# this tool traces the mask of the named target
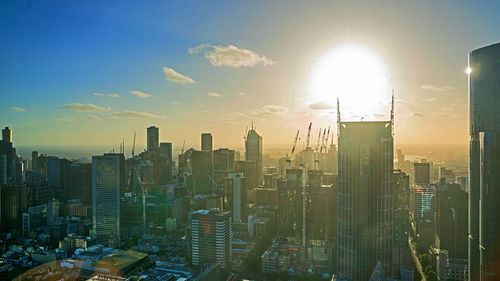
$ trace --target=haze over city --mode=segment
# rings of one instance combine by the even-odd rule
[[[491,1],[479,5],[466,1],[433,3],[381,1],[366,3],[347,1],[320,1],[313,4],[297,1],[280,2],[235,3],[159,2],[149,5],[141,5],[132,1],[119,1],[110,3],[12,1],[1,4],[1,47],[0,90],[2,97],[0,116],[3,124],[15,124],[19,145],[117,145],[123,137],[129,145],[132,140],[132,132],[152,124],[162,126],[161,136],[174,142],[176,147],[185,140],[192,146],[200,130],[214,132],[216,143],[222,145],[240,144],[246,127],[253,121],[266,137],[266,145],[289,145],[296,129],[313,121],[321,128],[335,123],[335,105],[314,106],[307,85],[313,65],[329,50],[343,44],[361,44],[371,49],[381,57],[388,70],[390,82],[396,96],[396,144],[429,143],[467,145],[467,105],[466,54],[470,50],[493,42],[499,33],[498,3]],[[145,145],[145,134],[137,134],[137,145]],[[375,113],[389,115],[389,106]],[[440,135],[440,138],[423,138],[428,135]]]

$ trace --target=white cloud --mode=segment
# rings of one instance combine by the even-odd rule
[[[117,98],[121,98],[122,96],[116,93],[93,93],[94,96],[102,97]]]
[[[163,72],[167,80],[168,80],[175,83],[182,84],[194,84],[196,83],[193,79],[186,75],[184,75],[178,72],[171,68],[165,67],[163,67]]]
[[[152,97],[152,95],[141,91],[135,90],[131,92],[131,95],[135,96],[139,98],[147,98]]]
[[[275,62],[265,56],[258,53],[252,50],[240,48],[233,45],[217,45],[203,44],[193,48],[189,48],[188,50],[190,54],[203,54],[206,59],[214,66],[225,66],[234,68],[243,67],[252,67],[259,64],[266,65],[273,65]]]
[[[265,105],[260,109],[253,112],[254,114],[273,115],[283,115],[289,112],[289,110],[287,107],[276,105]]]
[[[63,108],[71,111],[82,112],[99,112],[108,111],[112,109],[110,107],[100,106],[94,104],[88,103],[89,104],[77,103],[71,103],[69,104],[64,104]]]
[[[27,111],[27,109],[22,107],[12,107],[12,110],[18,112],[23,112]]]
[[[422,90],[434,92],[445,92],[453,90],[454,88],[450,86],[438,86],[427,84],[425,84],[420,86]]]
[[[437,98],[432,97],[430,98],[425,99],[426,102],[434,102],[438,100]]]
[[[221,97],[221,94],[220,94],[216,92],[211,92],[207,93],[208,96],[217,98]]]
[[[315,110],[326,110],[336,108],[333,105],[327,102],[323,101],[320,101],[309,105],[309,108]]]
[[[175,105],[182,103],[179,101],[170,101],[170,104]]]
[[[147,112],[127,111],[123,111],[119,112],[114,112],[110,113],[111,118],[112,117],[121,118],[150,118],[154,119],[165,118],[165,116],[163,116],[152,114]]]
[[[238,95],[240,96],[244,96],[247,94],[243,92],[239,92]]]
[[[85,120],[92,121],[101,121],[102,119],[101,117],[94,115],[87,115],[85,116],[81,116],[64,118],[56,119],[59,121],[70,122],[74,122],[87,121]]]

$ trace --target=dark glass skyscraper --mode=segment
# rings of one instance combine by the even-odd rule
[[[390,121],[375,121],[373,122],[339,122],[339,159],[338,164],[339,170],[337,194],[337,272],[340,278],[344,278],[348,280],[369,280],[371,273],[379,261],[385,272],[390,274],[392,258],[391,254],[394,236],[393,218],[394,204],[394,187],[392,183],[393,167],[393,142],[392,125]]]
[[[500,276],[500,171],[500,43],[488,46],[472,51],[469,56],[470,137],[470,159],[469,176],[470,180],[469,211],[469,280],[498,280]]]

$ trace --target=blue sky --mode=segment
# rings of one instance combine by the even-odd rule
[[[197,144],[201,131],[212,131],[217,145],[238,144],[246,127],[253,119],[269,144],[285,144],[291,142],[295,131],[310,122],[325,127],[335,122],[329,112],[311,110],[306,103],[305,83],[310,66],[321,53],[338,44],[353,42],[364,44],[374,49],[384,57],[392,73],[392,82],[397,92],[397,140],[403,143],[447,142],[460,143],[467,141],[467,81],[463,72],[469,50],[500,41],[500,2],[483,0],[480,5],[469,1],[371,1],[179,1],[1,1],[0,13],[0,125],[13,127],[17,144],[106,144],[118,142],[122,137],[131,138],[133,130],[139,131],[139,143],[144,143],[145,126],[159,124],[162,139]],[[250,65],[237,67],[228,63],[218,66],[204,56],[234,45],[238,52],[251,51]],[[165,66],[197,82],[180,84],[168,80],[163,72]],[[444,139],[422,139],[423,135],[441,134],[444,127],[447,131]],[[75,111],[75,104],[92,105],[98,108]],[[210,45],[197,54],[187,51],[203,44]],[[131,95],[132,91],[144,92],[152,96],[147,98]],[[112,98],[109,94],[117,94],[122,98]]]

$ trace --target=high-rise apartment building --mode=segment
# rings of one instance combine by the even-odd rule
[[[92,156],[92,204],[93,230],[95,237],[98,242],[106,245],[115,246],[120,245],[120,199],[122,191],[125,185],[124,168],[124,158],[123,154],[111,153],[100,156]]]
[[[224,269],[228,268],[231,264],[231,239],[232,235],[231,212],[223,212],[218,209],[211,209],[209,210],[198,210],[192,214],[191,223],[191,237],[192,235],[191,247],[192,261],[193,265],[202,265],[206,262],[211,261],[215,261],[219,263],[221,268]]]
[[[151,126],[147,128],[147,151],[149,152],[153,152],[157,150],[159,146],[159,128],[155,126]]]
[[[469,206],[469,280],[476,280],[487,281],[500,279],[500,244],[498,240],[500,234],[500,187],[500,138],[500,43],[473,50],[469,55],[469,65],[468,69],[469,77],[470,133],[470,156],[469,177],[470,181]]]
[[[337,194],[337,272],[339,277],[351,280],[369,280],[372,270],[380,262],[384,272],[391,272],[392,253],[394,234],[393,220],[395,187],[392,183],[393,167],[393,144],[392,123],[388,121],[377,121],[375,122],[339,122],[340,131],[338,144],[339,162],[339,172]]]

